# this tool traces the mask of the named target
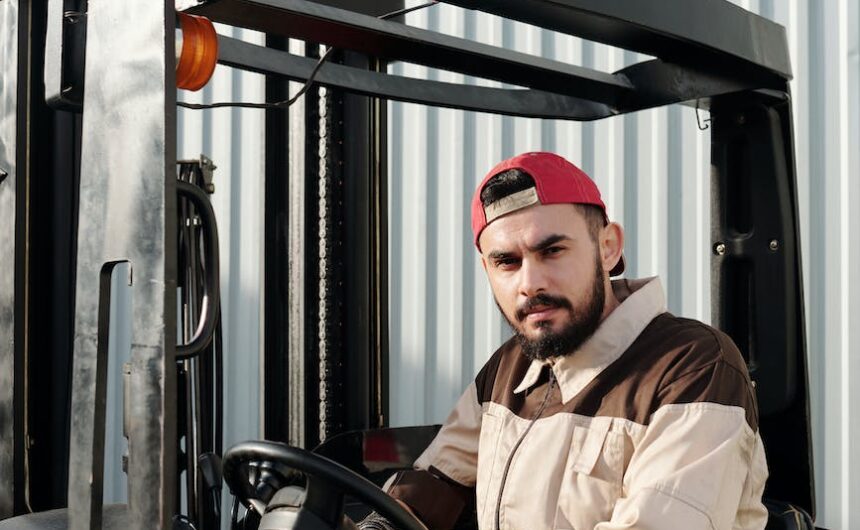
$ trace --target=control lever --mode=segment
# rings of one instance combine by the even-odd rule
[[[201,453],[198,459],[198,468],[202,476],[205,490],[209,492],[212,498],[212,506],[214,507],[216,518],[220,518],[221,510],[222,469],[221,462],[221,458],[216,454],[211,452]]]

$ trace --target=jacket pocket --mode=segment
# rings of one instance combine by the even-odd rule
[[[579,426],[574,427],[572,450],[577,451],[571,467],[574,472],[586,475],[612,484],[620,487],[623,477],[624,449],[624,439],[622,433],[609,431],[610,422],[604,422],[594,421],[589,427]]]
[[[624,435],[619,432],[610,432],[611,418],[595,418],[590,425],[576,425],[573,430],[571,444],[571,454],[564,472],[553,528],[561,530],[592,529],[598,522],[609,520],[616,502],[621,495],[624,468]]]
[[[502,472],[496,468],[496,455],[500,441],[500,436],[503,419],[485,411],[482,416],[479,442],[477,472],[477,480],[476,499],[479,521],[484,521],[488,504],[495,504],[495,499],[490,499],[489,492],[495,491],[494,484],[501,479],[497,476]]]

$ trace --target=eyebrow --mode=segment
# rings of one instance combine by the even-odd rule
[[[539,251],[551,246],[561,241],[568,240],[572,239],[570,237],[562,234],[553,234],[548,236],[533,246],[528,246],[527,249],[532,252]]]
[[[570,240],[569,236],[562,234],[551,234],[532,246],[527,246],[527,250],[531,252],[536,252],[547,248],[561,241]],[[493,250],[488,254],[488,258],[494,261],[510,257],[515,253],[497,250]]]

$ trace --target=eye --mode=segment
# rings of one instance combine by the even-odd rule
[[[544,249],[543,249],[542,253],[547,256],[551,255],[555,255],[561,253],[564,249],[563,247],[559,246],[551,246]]]
[[[495,261],[495,266],[500,269],[509,270],[515,268],[519,263],[519,258],[511,257],[503,257],[505,258],[500,258]]]

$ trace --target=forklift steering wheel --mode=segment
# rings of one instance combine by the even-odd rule
[[[411,514],[392,498],[371,482],[345,467],[322,456],[277,442],[261,441],[248,441],[233,446],[224,454],[223,469],[224,479],[233,494],[241,500],[246,507],[251,506],[262,516],[265,506],[276,490],[287,485],[283,475],[278,469],[288,468],[303,473],[307,479],[305,496],[297,515],[297,521],[314,520],[332,529],[339,528],[343,516],[344,494],[347,493],[369,506],[393,523],[396,527],[405,530],[425,530],[424,526]],[[269,476],[270,483],[262,487],[251,480],[251,469],[260,471],[264,481]]]

